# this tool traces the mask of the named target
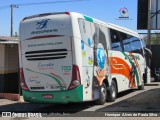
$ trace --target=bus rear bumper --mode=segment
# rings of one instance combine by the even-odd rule
[[[28,91],[22,90],[24,101],[34,103],[62,103],[66,104],[64,103],[75,102],[82,102],[83,100],[83,86],[81,86],[83,85],[79,86],[76,88],[72,90],[60,91]],[[52,98],[44,98],[44,95],[52,95]]]

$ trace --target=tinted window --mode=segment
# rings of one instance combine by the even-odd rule
[[[145,47],[146,47],[146,45],[144,41],[145,40],[141,40],[142,42],[142,46]]]
[[[140,39],[136,37],[132,37],[131,40],[131,51],[133,51],[138,50],[142,48]]]
[[[121,37],[120,32],[116,31],[117,30],[110,29],[111,37],[111,46],[113,50],[122,51],[123,50],[121,42]]]
[[[141,42],[139,38],[132,36],[129,37],[129,38],[123,41],[124,49],[125,52],[128,52],[138,50],[142,48]]]
[[[145,45],[144,41],[141,42],[141,38],[140,40],[139,38],[125,33],[111,29],[110,30],[111,35],[112,49],[114,50],[127,52],[142,53],[143,50],[141,49],[146,46]]]
[[[131,51],[131,42],[132,42],[130,38],[126,38],[128,39],[123,40],[124,51],[127,52]]]

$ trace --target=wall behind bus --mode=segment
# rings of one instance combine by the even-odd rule
[[[5,74],[18,72],[18,44],[7,44],[9,45],[5,45],[5,70],[4,68]]]
[[[5,51],[5,47],[4,44],[0,44],[0,92],[3,92],[4,90],[4,56],[5,52],[3,51]]]
[[[18,93],[19,86],[18,83],[19,79],[18,75],[19,77],[18,69],[19,65],[18,58],[18,44],[1,44],[0,47],[1,51],[0,52],[0,57],[1,55],[0,60],[0,92],[3,93]]]
[[[160,49],[160,45],[151,45],[152,56],[151,63],[151,73],[152,77],[155,77],[155,69],[158,69],[156,70],[160,69],[160,52],[159,54]]]

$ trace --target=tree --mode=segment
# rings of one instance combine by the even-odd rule
[[[151,35],[151,45],[160,45],[160,32],[155,32],[155,33]],[[147,42],[147,36],[147,35],[143,37],[145,38],[143,38],[146,44]]]

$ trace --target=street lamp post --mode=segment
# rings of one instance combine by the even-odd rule
[[[10,5],[11,9],[11,37],[13,37],[13,8],[18,8],[18,5],[12,4]]]
[[[148,33],[147,38],[147,46],[150,51],[151,49],[151,0],[148,0],[148,25],[147,26],[148,32],[147,35]],[[147,75],[148,77],[148,71],[149,73],[148,68],[149,67],[150,69],[150,59],[149,55],[147,55],[146,60],[146,65],[145,74],[146,72],[145,77],[146,78],[145,81],[146,79],[145,83],[148,83],[150,80],[149,81]]]

